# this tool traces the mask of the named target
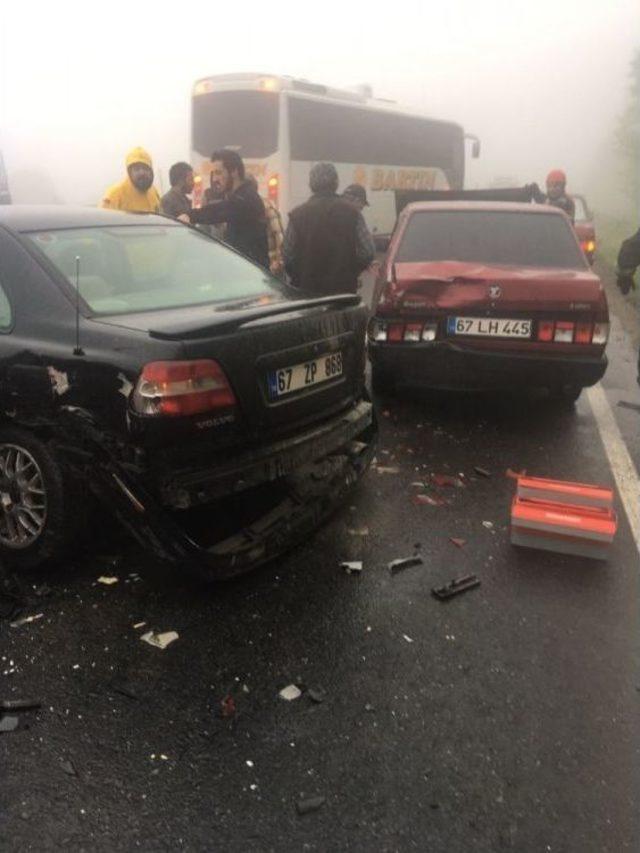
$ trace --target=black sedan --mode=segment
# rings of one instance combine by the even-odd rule
[[[16,566],[33,566],[60,555],[82,534],[94,497],[106,505],[135,536],[161,558],[195,567],[211,580],[236,574],[271,558],[308,533],[327,516],[366,469],[372,454],[376,427],[364,384],[366,311],[356,295],[305,299],[229,248],[195,230],[161,217],[82,208],[9,206],[0,209],[0,557]]]

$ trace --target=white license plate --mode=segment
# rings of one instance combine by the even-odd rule
[[[460,335],[511,338],[531,338],[532,320],[494,318],[483,318],[449,317],[447,321],[447,331],[449,335]]]
[[[311,361],[267,372],[269,395],[270,399],[276,399],[302,389],[323,383],[342,375],[343,371],[343,357],[341,352],[336,352]]]

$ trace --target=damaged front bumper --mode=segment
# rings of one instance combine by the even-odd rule
[[[220,497],[233,491],[240,479],[246,489],[242,494],[250,501],[251,487],[277,479],[277,500],[256,518],[208,546],[199,543],[179,520],[180,513],[166,508],[108,446],[103,434],[88,413],[75,409],[65,411],[63,421],[67,445],[71,435],[76,437],[84,452],[85,479],[96,496],[106,503],[125,528],[143,545],[161,559],[193,569],[208,580],[224,579],[243,573],[277,556],[309,535],[344,501],[348,492],[366,471],[374,454],[377,429],[372,403],[363,400],[349,413],[296,439],[280,442],[261,452],[245,455],[245,468],[238,462],[216,471],[210,471],[187,482],[184,477],[173,482],[174,498],[190,494],[200,494],[205,487],[211,496]]]

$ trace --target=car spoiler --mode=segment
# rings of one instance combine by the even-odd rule
[[[149,329],[149,335],[153,338],[161,340],[185,340],[203,337],[210,333],[220,334],[230,332],[250,323],[265,318],[312,308],[347,307],[358,305],[361,301],[359,294],[336,294],[327,297],[290,299],[285,301],[228,311],[220,310],[205,319],[201,316],[179,322],[169,321],[166,328],[159,326]]]
[[[506,188],[463,190],[400,190],[395,192],[396,212],[397,217],[405,207],[412,202],[425,201],[476,201],[499,202],[528,203],[542,203],[545,197],[536,183],[532,183],[522,187]]]

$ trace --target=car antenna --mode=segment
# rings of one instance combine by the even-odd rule
[[[79,327],[80,323],[80,291],[79,287],[80,271],[80,256],[76,256],[75,261],[76,283],[76,314],[75,337],[75,347],[72,353],[77,356],[81,356],[85,354],[80,345],[80,331]]]

